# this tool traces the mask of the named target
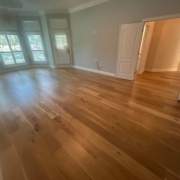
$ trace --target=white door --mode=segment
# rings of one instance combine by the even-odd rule
[[[132,80],[134,79],[134,75],[138,58],[138,54],[140,46],[142,36],[143,28],[144,23],[135,23],[133,24],[127,24],[121,25],[120,29],[119,42],[118,49],[118,53],[116,67],[116,77],[128,80]]]
[[[55,63],[57,67],[59,66],[66,65],[70,65],[71,63],[70,49],[69,32],[67,31],[62,31],[58,30],[60,31],[52,31],[53,50],[54,57],[55,59]]]

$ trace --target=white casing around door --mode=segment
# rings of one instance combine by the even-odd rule
[[[118,49],[117,59],[116,68],[116,77],[128,80],[133,80],[136,68],[136,66],[138,58],[139,49],[140,47],[143,30],[144,23],[135,23],[133,24],[124,24],[120,26],[119,38]]]

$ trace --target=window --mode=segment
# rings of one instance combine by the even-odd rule
[[[28,34],[28,39],[29,43],[33,58],[35,62],[42,62],[46,60],[45,58],[43,46],[42,42],[41,35],[35,34]]]
[[[66,49],[68,45],[67,40],[67,36],[63,34],[64,35],[55,35],[56,47],[58,49],[62,49],[62,50]]]
[[[0,54],[5,66],[10,65],[14,65],[18,64],[25,63],[24,55],[23,54],[19,40],[18,36],[14,34],[0,34]]]

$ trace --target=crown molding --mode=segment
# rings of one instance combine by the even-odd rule
[[[92,0],[92,1],[85,3],[82,4],[69,9],[68,8],[69,13],[72,13],[85,9],[96,5],[110,1],[111,0]]]

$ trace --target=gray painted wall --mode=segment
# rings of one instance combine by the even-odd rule
[[[140,22],[143,18],[147,18],[171,14],[180,13],[180,0],[111,0],[111,1],[89,8],[73,13],[70,16],[72,38],[74,59],[74,63],[76,66],[80,66],[88,68],[97,69],[97,64],[92,59],[98,59],[101,66],[102,66],[101,70],[113,73],[115,72],[115,68],[117,49],[118,37],[119,25],[123,24]],[[97,35],[93,37],[93,30],[97,31]]]

